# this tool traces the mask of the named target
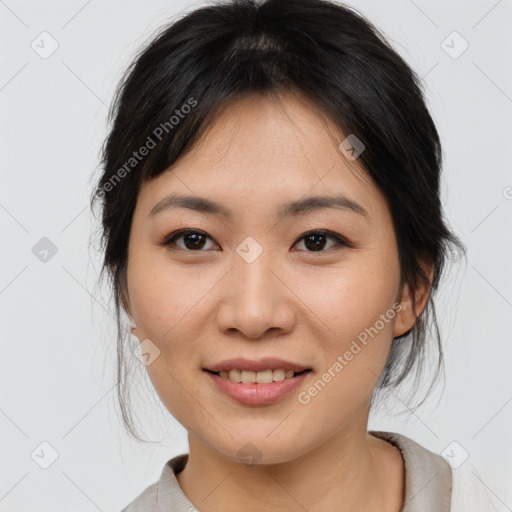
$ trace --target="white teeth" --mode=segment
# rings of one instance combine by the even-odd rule
[[[287,370],[281,369],[260,371],[259,372],[233,369],[229,371],[220,371],[219,373],[220,377],[225,378],[237,383],[247,383],[245,384],[256,383],[263,384],[282,381],[286,378],[290,378],[294,376],[295,372],[292,370]]]
[[[234,382],[238,382],[237,383],[241,382],[241,372],[238,370],[234,369],[229,371],[229,379]],[[221,374],[221,376],[223,376],[222,374],[228,372],[220,372]],[[228,378],[227,374],[225,377]]]
[[[286,374],[285,370],[279,369],[272,371],[273,375],[273,380],[276,381],[281,381],[285,379],[286,375]],[[293,375],[293,370],[292,372],[292,377]]]
[[[242,383],[252,383],[256,382],[256,372],[252,371],[241,371],[241,379]]]

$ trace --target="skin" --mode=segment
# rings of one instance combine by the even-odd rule
[[[391,215],[384,197],[356,161],[347,161],[337,147],[345,137],[306,100],[290,93],[278,100],[260,96],[240,98],[223,110],[199,144],[165,173],[141,186],[131,228],[128,254],[126,303],[139,341],[150,339],[161,353],[146,369],[165,407],[189,432],[189,463],[176,478],[187,497],[200,511],[351,511],[398,512],[404,504],[404,465],[399,451],[390,444],[367,433],[370,398],[385,365],[394,338],[410,329],[415,321],[409,288],[400,289],[399,259]],[[218,391],[202,368],[232,357],[261,358],[267,356],[279,357],[313,368],[298,391],[268,406],[241,405]],[[372,325],[402,297],[402,308],[308,404],[299,403],[297,394],[308,389],[346,351],[362,330]],[[276,221],[276,209],[285,201],[343,192],[368,210],[368,218],[345,209],[321,209]],[[148,216],[152,208],[171,192],[208,197],[233,210],[232,220],[183,208]],[[338,245],[336,239],[326,238],[320,251],[310,250],[303,237],[308,231],[327,229],[349,240],[353,246]],[[172,232],[185,228],[207,232],[203,247],[196,249],[182,237],[167,247],[160,245]],[[248,235],[254,238],[264,251],[250,264],[235,251]],[[245,465],[236,454],[249,441],[256,447],[260,458],[255,465]],[[428,288],[416,290],[416,314],[420,315],[428,298]]]

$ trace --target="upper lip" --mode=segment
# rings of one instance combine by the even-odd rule
[[[259,372],[259,371],[280,369],[289,370],[294,370],[296,373],[310,368],[306,366],[277,358],[269,357],[257,360],[252,360],[241,358],[229,359],[204,368],[205,369],[214,372],[227,371],[234,369]]]

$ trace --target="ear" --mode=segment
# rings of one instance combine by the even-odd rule
[[[125,311],[129,318],[130,325],[130,329],[131,333],[137,337],[139,337],[138,335],[136,323],[133,316],[130,303],[126,277],[126,270],[120,275],[120,300],[123,307]]]
[[[400,303],[400,309],[395,319],[394,332],[394,337],[398,337],[412,329],[417,319],[423,311],[428,301],[430,295],[434,266],[422,264],[421,266],[428,277],[428,284],[422,284],[414,291],[415,305],[413,310],[413,292],[407,283],[404,284],[402,292],[402,299]]]
[[[135,324],[131,318],[130,321],[131,329],[130,327],[131,334],[138,338],[139,338],[138,330],[136,325]]]
[[[132,315],[130,304],[128,289],[127,281],[127,277],[126,266],[124,270],[119,277],[119,296],[121,304],[130,319],[131,325],[134,325],[134,321]]]

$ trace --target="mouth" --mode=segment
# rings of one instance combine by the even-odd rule
[[[308,368],[297,371],[290,369],[278,369],[257,371],[240,370],[236,369],[215,371],[203,368],[205,374],[214,385],[213,389],[227,397],[235,403],[250,406],[265,406],[276,402],[288,396],[299,387],[313,370]]]
[[[240,369],[222,370],[217,372],[207,369],[203,369],[208,373],[212,374],[235,383],[246,384],[259,384],[264,385],[291,379],[312,371],[310,368],[299,371],[295,371],[291,369],[269,369],[261,371],[239,370]]]

